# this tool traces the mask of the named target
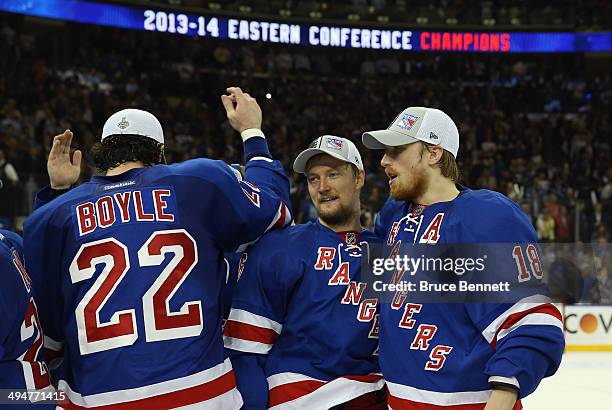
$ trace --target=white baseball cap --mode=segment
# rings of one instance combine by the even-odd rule
[[[360,153],[354,143],[346,138],[330,135],[325,135],[318,138],[311,143],[308,148],[301,152],[296,158],[293,165],[293,171],[300,173],[305,173],[307,162],[313,157],[320,154],[326,154],[345,162],[353,164],[360,170],[364,170],[363,164]]]
[[[101,139],[102,141],[107,137],[114,135],[136,135],[150,138],[160,143],[164,144],[164,137],[161,125],[157,118],[152,114],[146,111],[131,108],[119,111],[111,115],[107,120],[104,125]]]
[[[422,107],[410,107],[402,111],[389,126],[388,129],[365,132],[362,137],[362,142],[367,148],[374,149],[384,149],[388,146],[398,146],[412,143],[420,141],[440,146],[451,154],[456,158],[459,147],[459,133],[457,127],[451,118],[447,114],[440,110],[432,108]]]

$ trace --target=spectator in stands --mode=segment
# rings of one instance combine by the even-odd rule
[[[52,36],[33,35],[37,28],[17,15],[1,15],[4,30],[0,37],[0,46],[13,57],[0,61],[0,137],[21,180],[45,185],[44,160],[51,135],[64,128],[78,129],[79,145],[93,145],[97,128],[104,120],[104,114],[120,106],[138,106],[165,114],[164,123],[174,124],[167,132],[169,159],[177,162],[200,154],[236,163],[239,150],[209,125],[223,123],[223,114],[202,90],[213,90],[238,78],[271,95],[266,126],[277,135],[274,155],[288,164],[294,152],[324,130],[355,139],[359,130],[387,126],[380,119],[390,117],[388,100],[411,101],[425,105],[451,107],[465,141],[459,156],[466,185],[498,189],[525,207],[532,222],[552,200],[565,207],[570,229],[575,227],[577,193],[594,191],[601,204],[599,210],[585,194],[580,197],[585,203],[579,216],[579,238],[586,243],[596,238],[597,224],[603,225],[609,238],[612,189],[612,167],[609,160],[611,127],[610,102],[605,93],[611,86],[610,76],[571,68],[583,66],[583,55],[485,55],[409,53],[400,59],[395,51],[330,49],[214,40],[193,41],[183,37],[78,25],[45,28]],[[364,164],[372,176],[371,187],[384,180],[384,175],[376,175],[380,158],[367,154]],[[387,199],[387,187],[364,197],[364,208]],[[297,212],[308,201],[306,190],[296,189],[292,199]],[[552,213],[559,238],[563,237],[562,211]],[[96,170],[86,164],[82,177],[87,180]],[[546,112],[545,105],[555,99],[556,111]],[[587,100],[583,97],[587,91],[593,96]],[[138,64],[146,56],[147,65]],[[387,73],[377,76],[377,68]]]
[[[597,278],[599,294],[599,299],[598,303],[605,304],[612,304],[612,278],[609,269],[608,264],[603,264],[599,269],[597,273]]]
[[[536,221],[536,226],[537,230],[538,238],[540,242],[553,242],[555,239],[555,221],[552,217],[548,209],[544,209],[544,210],[538,217]]]
[[[19,177],[15,168],[7,159],[4,150],[0,148],[0,179],[4,184],[2,197],[0,195],[0,228],[5,229],[12,229],[14,221],[20,200],[19,194]]]
[[[559,208],[559,213],[554,217],[555,223],[555,237],[558,242],[568,242],[572,240],[572,227],[570,223],[570,219],[567,213],[567,208],[561,205]]]

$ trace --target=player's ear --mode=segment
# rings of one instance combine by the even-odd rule
[[[355,178],[356,184],[356,188],[360,191],[363,187],[365,183],[365,172],[362,170],[358,170],[358,172]]]
[[[443,149],[442,147],[438,145],[439,146],[434,146],[427,150],[428,152],[428,157],[427,157],[429,165],[434,165],[440,162],[441,159],[443,154]]]
[[[167,164],[167,162],[165,156],[165,148],[164,144],[160,144],[159,149],[159,161],[157,161],[161,164]]]

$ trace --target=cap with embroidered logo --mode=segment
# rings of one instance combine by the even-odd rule
[[[456,158],[459,147],[459,133],[457,127],[451,118],[447,114],[440,110],[426,107],[409,107],[400,113],[389,126],[388,129],[365,132],[362,137],[362,142],[367,148],[374,149],[384,149],[388,146],[398,146],[412,143],[420,141],[440,146],[451,154]]]
[[[136,135],[150,138],[160,143],[164,144],[164,137],[162,127],[157,118],[152,114],[143,110],[142,109],[124,109],[113,114],[106,121],[103,128],[101,140],[113,135]]]
[[[301,152],[295,159],[293,166],[294,171],[300,173],[305,173],[307,162],[313,157],[320,154],[327,154],[342,161],[353,164],[360,170],[364,170],[361,156],[354,143],[346,138],[330,135],[325,135],[318,138],[311,143],[308,148]]]

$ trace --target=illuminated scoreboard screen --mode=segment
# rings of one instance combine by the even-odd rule
[[[477,32],[419,31],[396,28],[366,28],[362,27],[298,24],[193,14],[76,0],[48,0],[42,1],[20,0],[0,0],[0,11],[9,12],[67,21],[189,36],[211,37],[224,39],[311,46],[426,52],[435,51],[466,52],[527,53],[607,52],[612,51],[612,32]]]

